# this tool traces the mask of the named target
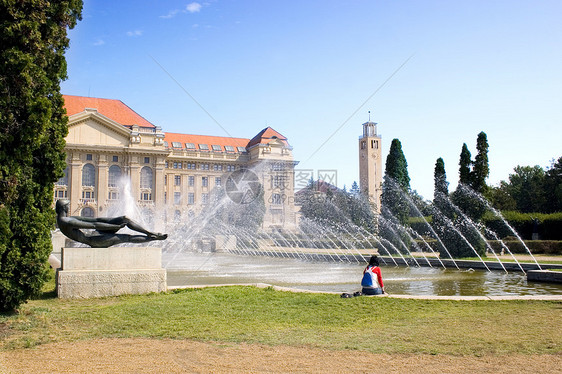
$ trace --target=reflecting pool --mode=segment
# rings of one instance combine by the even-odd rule
[[[238,255],[225,253],[203,253],[182,252],[178,253],[163,253],[162,261],[168,272],[168,286],[227,284],[266,283],[278,286],[317,291],[332,292],[352,292],[360,290],[360,282],[365,264],[333,262],[310,262],[293,259]],[[496,271],[446,269],[433,267],[407,267],[381,266],[386,291],[390,294],[455,296],[557,295],[562,295],[562,284],[528,282],[524,274],[517,272],[508,273]]]

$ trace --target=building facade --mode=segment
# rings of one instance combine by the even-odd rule
[[[370,202],[374,204],[376,213],[380,213],[380,205],[382,193],[382,177],[383,175],[381,149],[381,136],[377,134],[377,123],[369,121],[363,124],[363,134],[359,138],[359,166],[360,192],[368,197]]]
[[[213,192],[225,187],[229,177],[235,171],[250,170],[256,175],[262,186],[265,211],[263,226],[269,229],[293,228],[296,221],[293,197],[294,183],[294,161],[291,147],[285,137],[270,127],[263,130],[251,139],[172,133],[166,133],[159,126],[155,126],[119,100],[104,99],[64,95],[65,105],[69,119],[66,141],[67,165],[64,176],[55,184],[54,200],[64,198],[70,200],[71,215],[92,216],[103,216],[116,204],[122,204],[125,198],[133,202],[158,226],[199,213],[210,202]],[[123,187],[123,179],[131,186]]]

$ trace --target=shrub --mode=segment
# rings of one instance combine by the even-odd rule
[[[523,242],[528,247],[532,254],[541,254],[558,255],[562,255],[562,241],[546,240],[527,240]],[[527,250],[523,244],[518,240],[503,240],[503,242],[509,249],[513,253],[527,253]],[[501,242],[493,240],[495,241],[489,241],[490,246],[491,246],[495,253],[500,253],[502,249]]]
[[[524,240],[531,240],[534,230],[538,233],[540,239],[545,240],[562,240],[562,212],[550,214],[534,213],[523,213],[511,211],[502,212],[503,217],[507,222]],[[488,228],[496,233],[499,238],[503,238],[514,235],[513,233],[501,218],[491,212],[487,212],[483,218],[483,222]]]
[[[428,217],[410,217],[408,223],[411,228],[417,233],[422,236],[432,236],[431,231],[428,225],[432,224],[433,220],[431,216],[426,216]]]

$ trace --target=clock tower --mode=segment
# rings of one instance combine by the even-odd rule
[[[382,190],[382,175],[381,138],[377,133],[377,123],[373,122],[369,121],[363,124],[363,135],[359,137],[359,182],[361,194],[368,196],[370,202],[374,204],[376,214],[380,213],[380,209]]]

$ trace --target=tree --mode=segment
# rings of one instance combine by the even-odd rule
[[[352,195],[357,196],[360,194],[360,189],[358,184],[355,180],[352,184],[350,191],[349,191]]]
[[[514,173],[509,175],[509,185],[507,189],[509,193],[515,201],[517,210],[525,213],[536,212],[541,212],[546,203],[547,200],[544,189],[545,179],[545,172],[540,166],[536,165],[537,166],[518,166],[514,168]]]
[[[510,185],[505,181],[501,181],[498,187],[489,187],[485,195],[486,199],[490,202],[495,209],[502,211],[513,211],[517,209],[517,205],[514,198],[510,195],[509,189]]]
[[[488,150],[489,146],[488,147],[487,137],[484,132],[479,132],[477,139],[477,150],[478,152],[475,159],[472,172],[470,173],[471,181],[471,185],[474,190],[479,193],[485,193],[487,189],[486,180],[489,175]]]
[[[434,193],[432,223],[434,230],[441,240],[442,243],[448,248],[456,245],[456,236],[452,233],[449,227],[455,218],[454,213],[449,200],[448,186],[449,184],[446,179],[446,175],[444,162],[442,158],[437,158],[434,170]],[[446,248],[439,248],[441,257],[444,258],[448,256]]]
[[[385,174],[383,184],[382,204],[384,208],[383,213],[388,210],[393,219],[395,218],[403,225],[407,224],[410,209],[406,196],[410,189],[410,180],[407,168],[407,161],[402,151],[401,142],[397,139],[393,139],[391,145],[389,153],[386,160],[385,169]]]
[[[471,154],[467,147],[466,143],[463,143],[460,156],[459,167],[459,183],[466,185],[471,185],[471,171],[472,165]]]
[[[478,233],[476,226],[467,220],[467,217],[455,210],[454,204],[462,205],[466,208],[473,204],[477,205],[472,197],[466,195],[462,185],[453,195],[453,199],[449,199],[448,186],[443,158],[438,158],[434,170],[434,199],[433,203],[434,211],[432,217],[432,225],[436,234],[440,237],[442,245],[439,249],[441,258],[451,256],[455,258],[470,257],[475,255],[474,250],[482,256],[485,252],[485,244]],[[463,159],[471,159],[468,150],[463,146],[463,152],[461,152],[461,161],[464,153],[469,156]]]
[[[486,188],[485,180],[489,173],[488,169],[487,154],[488,145],[487,145],[486,133],[482,132],[478,135],[477,144],[478,153],[476,162],[471,161],[471,154],[465,142],[462,146],[459,163],[459,183],[456,190],[452,195],[453,202],[465,213],[473,220],[478,221],[481,219],[486,210],[486,206],[481,199],[474,195],[474,192],[479,193],[485,192]]]
[[[559,157],[557,161],[552,161],[551,167],[547,170],[544,181],[544,192],[547,197],[543,211],[546,213],[558,212],[562,211],[562,157]]]
[[[381,199],[382,205],[381,211],[383,220],[381,222],[379,234],[381,237],[392,242],[395,247],[402,251],[407,251],[410,245],[410,238],[407,233],[406,228],[409,224],[409,219],[411,207],[409,193],[410,195],[410,180],[407,169],[407,164],[406,159],[402,151],[401,142],[397,139],[393,139],[391,145],[389,153],[386,160],[385,169],[385,174],[382,187],[383,191]]]
[[[344,227],[349,230],[354,231],[354,225],[369,232],[374,233],[376,227],[375,222],[374,209],[366,196],[353,194],[329,185],[325,188],[318,188],[318,182],[314,182],[298,193],[298,202],[301,207],[300,211],[303,216],[322,225],[329,225],[336,231]]]
[[[485,195],[495,208],[501,210],[517,210],[524,213],[538,212],[539,213],[552,213],[562,211],[562,156],[557,160],[552,160],[551,166],[545,171],[539,166],[518,166],[514,168],[514,172],[509,175],[508,181],[501,181],[499,187],[491,187]]]
[[[82,0],[74,0],[50,2],[46,0],[23,0],[15,2],[3,1],[0,5],[0,168],[0,310],[10,310],[16,308],[32,296],[38,293],[48,274],[47,260],[52,248],[50,233],[55,221],[54,211],[51,207],[54,182],[62,176],[65,166],[64,139],[67,133],[67,120],[60,91],[60,81],[66,78],[66,63],[64,54],[69,45],[67,29],[72,28],[81,17]]]
[[[444,196],[448,196],[448,183],[446,180],[446,173],[445,168],[444,161],[441,157],[436,160],[434,171],[434,199],[437,199],[444,195]]]
[[[385,177],[391,178],[400,186],[403,191],[409,191],[410,187],[410,179],[408,173],[407,166],[407,162],[402,150],[401,142],[397,139],[393,139],[391,145],[389,153],[386,160],[385,169]]]
[[[448,187],[449,183],[447,182],[444,162],[442,158],[438,158],[435,165],[434,172],[434,198],[433,203],[434,207],[440,211],[440,214],[443,214],[447,217],[452,218],[451,207],[450,209]]]

